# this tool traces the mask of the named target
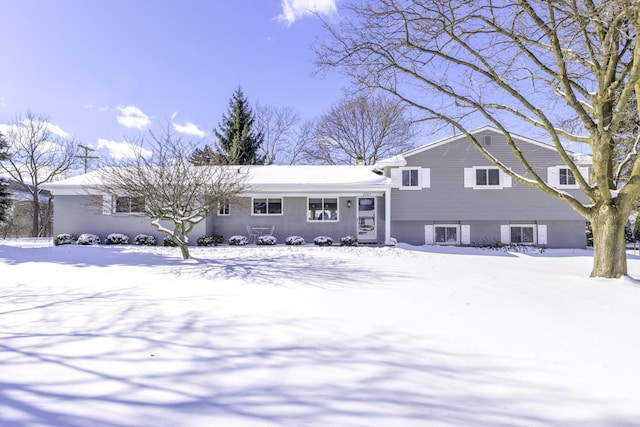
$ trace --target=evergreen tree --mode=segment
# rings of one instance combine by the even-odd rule
[[[209,145],[205,145],[203,149],[196,148],[190,156],[189,159],[190,163],[200,166],[210,164],[215,164],[219,162],[219,156],[213,150]]]
[[[262,133],[254,130],[254,118],[252,110],[247,99],[239,86],[233,94],[229,104],[229,109],[228,114],[224,114],[218,130],[214,131],[218,141],[217,161],[222,164],[247,165],[264,164],[265,158],[257,153],[263,144],[264,136]]]
[[[9,181],[4,178],[0,178],[0,222],[5,222],[11,203],[10,193],[9,186]],[[8,153],[8,145],[5,140],[2,134],[0,132],[0,161],[4,161],[9,160],[10,157]]]

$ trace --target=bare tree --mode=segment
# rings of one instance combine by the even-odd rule
[[[31,195],[33,207],[32,226],[32,236],[36,237],[41,235],[46,222],[41,219],[41,213],[46,218],[49,214],[41,209],[41,185],[59,179],[69,172],[76,164],[77,145],[75,139],[62,132],[50,122],[48,117],[44,115],[38,115],[28,111],[24,116],[18,115],[14,121],[6,127],[6,133],[5,138],[8,144],[9,159],[0,163],[0,167],[14,180],[20,184]]]
[[[640,190],[640,159],[635,153],[639,136],[635,130],[634,142],[623,156],[616,150],[631,100],[640,94],[640,2],[632,0],[514,0],[509,2],[446,0],[381,0],[374,2],[354,1],[344,7],[344,19],[338,24],[325,23],[331,40],[317,48],[319,65],[330,67],[339,66],[361,86],[384,90],[418,109],[425,119],[435,119],[466,134],[480,151],[511,177],[567,203],[593,224],[594,260],[591,276],[615,278],[627,274],[624,227]],[[510,130],[518,130],[525,126],[548,138],[573,174],[585,200],[551,187],[529,164],[510,135]],[[525,175],[517,175],[491,155],[467,130],[479,121],[490,123],[502,131],[526,171]],[[593,170],[590,181],[582,177],[570,153],[564,148],[567,143],[587,145],[593,157]],[[620,172],[629,170],[627,177]]]
[[[255,109],[255,117],[256,127],[264,136],[264,141],[261,148],[261,154],[265,159],[265,164],[294,164],[302,160],[306,148],[312,139],[314,121],[310,120],[301,123],[301,118],[297,111],[291,107],[279,107],[258,104]]]
[[[315,144],[307,146],[306,155],[316,163],[333,164],[354,164],[358,162],[373,164],[380,159],[389,157],[412,148],[415,135],[415,124],[410,117],[408,106],[400,101],[381,94],[367,96],[363,94],[349,95],[332,105],[328,112],[321,116],[317,123],[315,131]]]
[[[148,137],[143,136],[130,143],[137,148],[131,159],[109,165],[98,170],[100,184],[94,189],[111,196],[111,200],[119,200],[124,197],[128,202],[138,204],[141,211],[152,220],[151,224],[160,232],[170,237],[175,244],[180,248],[183,259],[189,259],[188,235],[195,225],[202,221],[212,212],[227,204],[233,204],[244,189],[246,171],[242,166],[194,165],[190,160],[196,145],[181,137],[177,136],[168,128],[161,132],[149,132]]]

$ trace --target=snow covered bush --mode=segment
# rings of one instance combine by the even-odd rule
[[[340,239],[340,246],[358,246],[358,242],[356,237],[352,236],[345,236]]]
[[[77,240],[77,244],[80,245],[96,245],[101,243],[99,236],[94,234],[88,233],[84,233],[79,236]]]
[[[217,235],[212,235],[210,236],[203,236],[198,238],[196,242],[198,247],[199,246],[216,246],[219,244],[223,243],[224,239],[223,236]]]
[[[176,247],[178,246],[172,238],[168,236],[165,236],[163,239],[163,246],[168,247]]]
[[[229,238],[228,243],[230,245],[239,246],[243,246],[248,244],[248,240],[246,236],[240,235],[234,235]]]
[[[305,244],[305,240],[300,236],[290,236],[285,239],[285,244],[288,245],[303,245]]]
[[[53,242],[55,246],[61,245],[72,244],[75,242],[75,238],[73,235],[66,233],[62,233],[64,234],[60,234],[55,237]]]
[[[134,240],[134,244],[138,245],[147,246],[154,246],[157,244],[157,240],[154,236],[143,234],[139,234],[135,236]]]
[[[106,245],[124,245],[129,244],[129,236],[126,235],[121,233],[112,233],[107,236],[107,237],[105,241]]]
[[[272,235],[260,235],[262,236],[258,236],[256,243],[258,245],[275,245],[277,241],[276,237]]]
[[[333,244],[333,240],[331,237],[325,236],[319,236],[314,239],[314,244],[318,246],[330,246]]]

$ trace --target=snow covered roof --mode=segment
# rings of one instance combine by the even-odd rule
[[[467,135],[463,133],[459,133],[425,145],[410,150],[401,154],[405,157],[420,153],[460,139],[467,138]],[[557,151],[553,145],[538,141],[522,135],[511,133],[513,137],[521,141],[538,146],[539,147],[555,151]],[[468,132],[472,134],[477,134],[485,132],[503,133],[500,130],[492,126],[484,126],[470,131]],[[591,164],[586,154],[577,157],[576,162],[580,164]],[[575,157],[575,153],[567,150],[568,153]]]
[[[309,190],[318,191],[329,190],[334,191],[367,188],[378,188],[383,189],[390,186],[390,179],[375,173],[373,166],[335,165],[270,165],[266,166],[229,166],[248,171],[246,184],[250,191],[300,191]],[[99,171],[91,172],[48,184],[44,187],[54,194],[78,194],[93,186],[99,186],[100,182]]]

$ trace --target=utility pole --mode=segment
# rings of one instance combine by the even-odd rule
[[[84,173],[87,173],[88,169],[88,163],[89,159],[97,159],[100,157],[96,156],[90,156],[89,153],[90,151],[94,151],[96,150],[92,148],[84,145],[79,144],[78,147],[84,150],[84,155],[79,155],[74,157],[84,159]]]

